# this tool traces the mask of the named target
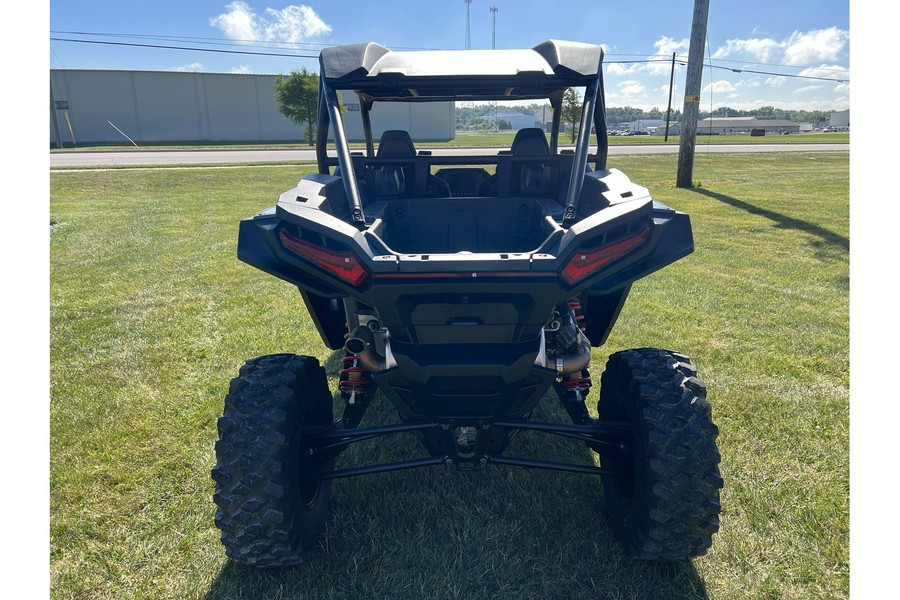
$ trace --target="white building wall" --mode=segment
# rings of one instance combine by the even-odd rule
[[[198,115],[197,108],[199,97],[197,86],[200,80],[194,73],[168,73],[146,72],[133,78],[133,94],[139,129],[133,133],[123,128],[125,133],[134,139],[139,138],[146,142],[202,140],[208,139]],[[164,103],[159,101],[160,97],[167,99]]]
[[[50,70],[51,100],[66,103],[68,108],[57,108],[51,103],[50,144],[56,144],[57,136],[65,146],[73,143],[66,120],[67,114],[77,144],[129,143],[107,121],[111,122],[137,143],[170,142],[256,142],[305,140],[304,129],[281,115],[274,97],[275,75],[129,71],[65,70]],[[455,108],[453,102],[416,104],[385,103],[373,110],[373,124],[376,137],[385,129],[404,129],[410,132],[414,140],[450,140],[455,136]],[[363,140],[363,130],[359,111],[343,114],[348,137],[353,140]],[[343,95],[344,103],[359,103],[354,93]],[[55,116],[60,127],[53,126]]]
[[[849,109],[842,111],[836,111],[831,113],[830,126],[839,127],[849,127],[850,122],[849,113]]]

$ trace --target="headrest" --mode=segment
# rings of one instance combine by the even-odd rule
[[[376,155],[376,157],[391,158],[397,158],[412,157],[416,156],[416,152],[415,147],[408,132],[403,130],[387,130],[382,133]]]
[[[550,148],[543,130],[539,128],[532,127],[518,130],[511,147],[512,154],[515,156],[544,156],[550,154]]]

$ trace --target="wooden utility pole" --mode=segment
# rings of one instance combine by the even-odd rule
[[[671,69],[668,105],[666,115],[666,122],[664,142],[668,141],[670,121],[672,108],[671,110],[673,88],[676,53],[673,52]]]
[[[702,77],[703,59],[705,46],[708,17],[709,0],[695,0],[685,87],[685,94],[680,137],[680,145],[676,186],[680,188],[692,188],[693,167],[696,141],[697,122],[699,117],[699,106]]]

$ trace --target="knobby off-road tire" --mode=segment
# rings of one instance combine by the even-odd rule
[[[620,352],[612,355],[602,376],[598,411],[601,420],[624,420],[629,422],[632,435],[632,452],[622,454],[608,453],[600,458],[604,466],[618,471],[616,475],[602,476],[606,509],[613,531],[635,559],[671,561],[683,560],[704,554],[711,546],[713,534],[719,529],[719,489],[724,485],[718,467],[720,457],[716,444],[718,429],[711,419],[711,408],[706,399],[706,386],[696,375],[696,369],[686,356],[669,351],[645,348]]]
[[[248,361],[240,370],[239,376],[231,381],[229,394],[225,398],[224,414],[218,421],[219,440],[215,445],[217,464],[211,472],[216,485],[214,500],[218,508],[215,517],[227,555],[239,563],[262,567],[273,567],[294,565],[304,561],[317,542],[327,518],[330,502],[330,481],[315,482],[311,477],[333,468],[333,462],[322,464],[301,453],[300,441],[302,424],[330,424],[332,419],[332,398],[328,389],[325,371],[315,358],[287,354],[261,357]]]

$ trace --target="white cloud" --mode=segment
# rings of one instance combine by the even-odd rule
[[[822,89],[824,85],[820,84],[813,84],[815,85],[810,85],[795,89],[793,93],[797,94],[801,94]]]
[[[849,70],[842,66],[838,65],[833,65],[823,64],[818,67],[811,67],[801,70],[798,74],[803,76],[812,77],[819,77],[833,79],[850,79],[850,74]]]
[[[687,53],[689,49],[689,39],[685,38],[680,40],[676,40],[663,35],[661,38],[654,43],[655,54],[670,57],[672,53]],[[642,64],[643,70],[653,75],[669,74],[671,70],[671,61],[667,61]],[[662,60],[658,55],[655,59]]]
[[[770,77],[765,80],[765,85],[775,88],[783,86],[787,82],[787,78],[783,76],[777,76],[775,77]]]
[[[236,74],[252,74],[252,69],[248,66],[244,65],[240,65],[232,68],[229,73]]]
[[[645,86],[640,82],[635,80],[628,80],[618,84],[617,89],[618,94],[622,96],[636,96],[645,92],[646,90]]]
[[[821,61],[836,60],[849,39],[849,31],[841,30],[836,27],[820,30],[814,30],[803,33],[796,31],[786,40],[785,45],[784,60],[787,65],[802,65]]]
[[[780,41],[770,38],[730,39],[713,53],[713,59],[723,59],[730,56],[745,57],[763,62],[767,62],[780,58],[785,64],[798,66],[822,61],[837,60],[849,40],[849,31],[839,29],[835,27],[804,32],[795,31],[788,37]]]
[[[668,75],[671,70],[671,62],[670,58],[672,53],[686,54],[689,48],[689,39],[676,40],[667,36],[663,36],[654,43],[654,56],[650,59],[658,62],[627,62],[622,64],[611,61],[607,62],[607,72],[611,75],[623,76],[641,73],[647,73],[651,75]],[[643,60],[638,58],[625,58],[624,61]]]
[[[611,75],[616,75],[620,76],[629,75],[635,73],[641,65],[637,64],[623,64],[612,62],[607,63],[607,72]]]
[[[769,38],[753,38],[749,39],[731,39],[727,40],[725,46],[720,47],[713,53],[712,58],[717,59],[738,55],[742,56],[746,55],[764,62],[770,61],[781,46],[776,40]]]
[[[658,87],[658,91],[662,92],[668,95],[670,87],[668,84]],[[673,82],[672,89],[673,98],[678,94],[679,86]]]
[[[685,38],[678,40],[665,36],[663,36],[653,44],[658,54],[668,55],[672,53],[685,52],[689,51],[689,39]]]
[[[708,93],[711,89],[714,94],[719,94],[724,93],[733,94],[737,91],[732,83],[724,80],[720,80],[709,84],[703,88],[703,93]]]
[[[199,71],[203,69],[203,65],[199,62],[195,62],[187,65],[181,65],[173,67],[173,71],[184,72],[188,72]]]
[[[834,86],[834,92],[840,94],[849,93],[850,89],[850,83],[840,83]]]
[[[260,16],[248,5],[242,1],[236,1],[226,5],[226,12],[210,19],[210,25],[221,30],[227,38],[244,41],[273,41],[299,43],[331,33],[332,28],[321,19],[312,8],[304,5],[290,5],[281,10],[270,8],[265,9],[265,16]]]

